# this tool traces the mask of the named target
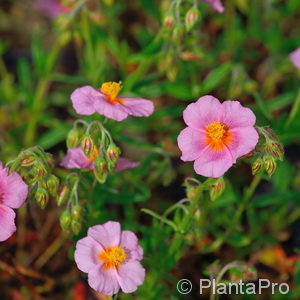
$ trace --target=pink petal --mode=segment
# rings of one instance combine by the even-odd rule
[[[231,143],[227,145],[228,148],[231,153],[232,157],[236,160],[237,158],[247,154],[252,151],[255,147],[259,139],[259,136],[257,132],[254,127],[243,127],[239,128],[235,128],[230,130],[231,135],[232,133],[233,139]]]
[[[98,242],[105,248],[111,247],[118,246],[120,242],[121,231],[120,227],[120,223],[111,221],[109,221],[102,225],[96,225],[92,227],[89,228],[88,232],[88,236],[92,237],[94,240]]]
[[[99,102],[104,101],[100,91],[95,90],[93,87],[89,86],[83,86],[83,87],[75,89],[75,90],[71,95],[71,99],[73,106],[73,107],[78,114],[83,115],[91,115],[96,112],[95,103]]]
[[[178,141],[178,145],[182,153],[181,159],[184,161],[191,161],[197,159],[200,155],[202,150],[206,147],[205,142],[206,137],[204,132],[201,128],[200,130],[191,128],[192,127],[188,127],[184,129],[180,132],[180,133],[177,140]]]
[[[28,187],[26,183],[23,180],[18,173],[14,172],[7,176],[6,181],[6,187],[2,195],[2,203],[9,207],[14,208],[19,208],[25,201],[27,197],[28,191]]]
[[[104,250],[102,246],[92,238],[88,236],[84,238],[83,238],[78,241],[76,245],[76,249],[74,254],[76,263],[78,268],[82,271],[88,273],[93,267],[102,265],[102,261],[98,258],[98,255]]]
[[[68,148],[67,154],[64,158],[62,162],[61,161],[60,166],[67,168],[74,168],[78,169],[87,168],[92,169],[93,167],[93,163],[90,163],[80,147],[75,148],[69,149]]]
[[[101,101],[99,101],[95,102],[95,108],[98,113],[108,118],[112,119],[116,121],[121,121],[127,118],[128,116],[128,112],[125,110],[123,105],[118,103],[114,104],[112,104],[108,102],[105,100],[105,96],[101,94],[102,96]]]
[[[138,162],[133,162],[125,158],[121,157],[120,157],[116,165],[115,170],[117,171],[121,171],[139,166],[140,163]]]
[[[223,111],[221,116],[220,121],[227,125],[229,128],[244,127],[254,126],[256,121],[256,118],[253,112],[248,108],[244,107],[237,101],[230,101],[230,100],[222,103],[222,107]]]
[[[184,122],[189,126],[195,129],[204,129],[205,126],[216,121],[219,121],[219,118],[221,111],[222,106],[218,99],[212,96],[209,95],[199,98],[197,102],[189,104],[183,113]]]
[[[199,174],[203,176],[216,178],[221,176],[232,166],[234,162],[232,157],[229,151],[226,147],[221,151],[217,151],[213,150],[208,146],[201,152],[201,154],[194,164],[194,168],[197,174]]]
[[[154,110],[154,105],[152,101],[140,98],[131,98],[119,97],[124,100],[123,106],[125,111],[129,114],[135,116],[142,117],[146,117],[152,114]]]
[[[88,282],[91,287],[98,292],[105,295],[110,296],[111,296],[115,294],[119,291],[120,287],[119,283],[118,282],[118,277],[116,269],[106,270],[99,266],[96,266],[90,270],[88,274]]]
[[[136,260],[141,260],[143,257],[143,252],[142,248],[138,245],[138,239],[136,235],[133,232],[129,231],[122,231],[121,235],[120,246],[120,247],[124,248],[129,255],[128,259],[129,261]]]
[[[201,0],[209,4],[212,8],[216,10],[217,12],[222,13],[224,12],[224,8],[221,1],[219,0]]]
[[[15,221],[14,222],[16,214],[15,213],[12,209],[4,205],[0,205],[0,241],[4,241],[8,239],[16,230]]]
[[[289,56],[292,62],[296,68],[300,69],[300,47],[298,48],[292,52]]]
[[[141,285],[144,281],[145,277],[145,270],[139,262],[135,261],[131,262],[128,262],[124,264],[121,264],[118,269],[118,281],[120,285],[123,292],[126,293],[131,293],[135,291],[136,291],[137,287]]]

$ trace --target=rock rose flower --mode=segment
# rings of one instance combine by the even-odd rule
[[[124,293],[132,293],[143,283],[145,275],[145,271],[140,262],[143,257],[143,250],[138,244],[138,240],[135,234],[130,231],[121,231],[120,227],[120,223],[111,221],[101,225],[97,225],[89,228],[87,237],[82,239],[77,242],[75,253],[75,260],[78,267],[83,272],[88,273],[88,283],[93,289],[102,294],[109,296],[116,294],[121,288]]]
[[[89,169],[93,170],[94,168],[94,159],[98,156],[98,152],[95,148],[90,158],[87,158],[80,147],[75,147],[77,148],[68,149],[67,155],[64,158],[60,165],[63,167],[67,168],[84,169]],[[137,167],[140,164],[137,162],[133,162],[125,158],[121,157],[120,157],[116,164],[115,171],[121,171],[126,169],[133,168]]]
[[[3,168],[1,161],[0,163],[0,241],[4,241],[10,237],[16,230],[15,221],[15,217],[16,215],[13,209],[18,208],[23,204],[27,197],[28,191],[28,186],[24,182],[18,173],[14,172],[10,174],[8,172],[8,168]]]
[[[221,13],[225,12],[224,11],[224,7],[221,1],[219,0],[202,0],[202,1],[207,3],[208,4],[214,9],[218,12]]]
[[[97,90],[90,86],[84,86],[75,90],[71,95],[72,104],[76,112],[81,115],[91,115],[97,112],[98,113],[106,117],[117,121],[121,121],[125,119],[130,115],[141,117],[146,117],[152,114],[154,110],[154,106],[152,101],[140,98],[130,98],[117,96],[122,88],[121,83],[111,82],[102,83],[101,89]]]
[[[181,159],[184,161],[194,161],[194,168],[197,173],[203,176],[212,177],[216,178],[222,176],[236,161],[240,157],[247,154],[255,148],[259,138],[257,131],[254,127],[256,118],[253,112],[249,109],[244,107],[237,101],[226,101],[221,103],[215,97],[207,95],[202,97],[196,102],[188,105],[183,114],[184,121],[188,127],[181,131],[178,137],[178,145],[182,153]]]
[[[290,56],[289,56],[292,62],[296,68],[300,69],[300,47],[298,48],[291,53]]]

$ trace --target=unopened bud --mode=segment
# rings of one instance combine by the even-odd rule
[[[33,153],[24,153],[22,156],[20,163],[22,167],[29,167],[33,165],[36,161],[36,155]]]
[[[213,200],[213,201],[219,197],[223,192],[225,188],[225,182],[223,177],[219,177],[221,178],[217,178],[211,186],[209,191],[211,200]]]
[[[73,128],[74,129],[70,130],[67,136],[66,142],[68,150],[69,149],[76,148],[78,146],[80,137],[79,133],[77,129]]]
[[[185,24],[187,31],[190,31],[196,23],[198,21],[199,17],[199,12],[197,8],[193,7],[187,13],[185,17]]]
[[[274,173],[276,169],[276,163],[275,159],[271,156],[265,156],[263,159],[264,163],[264,167],[269,176],[272,176]]]
[[[174,17],[171,15],[167,15],[164,19],[164,26],[168,29],[170,30],[171,29],[174,27],[175,21]]]
[[[63,230],[68,230],[70,228],[71,222],[71,216],[69,211],[67,210],[66,210],[61,214],[60,219],[60,225]]]
[[[81,141],[81,148],[84,153],[87,157],[90,157],[93,152],[94,148],[94,143],[91,137],[87,135],[83,137]]]
[[[81,222],[74,220],[72,220],[71,223],[71,228],[74,234],[78,234],[80,232],[81,228],[82,227]]]
[[[52,196],[56,196],[59,186],[59,179],[54,175],[50,175],[47,180],[46,183],[48,190]]]
[[[45,165],[43,163],[39,162],[40,163],[36,163],[34,170],[33,170],[36,177],[37,178],[42,178],[47,174],[47,170]]]
[[[37,203],[40,207],[40,208],[44,209],[45,208],[47,204],[49,199],[49,195],[47,191],[47,190],[42,187],[38,187],[36,192],[35,197]]]
[[[262,169],[263,165],[264,164],[262,159],[260,158],[257,159],[253,162],[251,167],[252,169],[252,174],[255,175]]]
[[[116,146],[117,145],[111,144],[107,149],[106,153],[109,160],[110,161],[114,164],[118,161],[120,153],[120,149]]]
[[[275,141],[267,143],[266,143],[265,147],[268,153],[272,155],[275,159],[282,161],[283,159],[284,154],[284,150],[282,146],[279,142]]]
[[[57,199],[57,204],[58,206],[62,205],[65,201],[69,199],[70,194],[70,190],[68,186],[67,185],[63,185],[60,190],[59,195]]]
[[[71,210],[71,212],[72,220],[79,221],[81,218],[83,214],[83,212],[82,207],[78,205],[74,205]]]

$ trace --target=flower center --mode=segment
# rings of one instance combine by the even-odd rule
[[[217,151],[221,150],[232,141],[232,136],[227,126],[224,124],[220,122],[217,121],[210,124],[205,127],[207,138],[205,142],[208,145],[213,149]]]
[[[123,103],[123,101],[121,98],[117,98],[118,95],[121,89],[122,89],[121,82],[117,83],[118,82],[106,82],[102,84],[100,90],[102,93],[106,95],[106,100],[111,104]]]
[[[94,161],[99,155],[99,152],[97,147],[95,146],[94,145],[92,152],[88,158],[88,162],[90,163]]]
[[[120,264],[126,260],[127,256],[125,251],[123,248],[116,246],[115,247],[111,247],[107,248],[98,255],[99,259],[103,262],[105,270],[117,268]]]

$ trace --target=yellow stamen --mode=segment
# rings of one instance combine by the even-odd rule
[[[208,145],[214,150],[218,151],[222,150],[225,146],[232,142],[233,138],[231,133],[230,132],[228,127],[224,124],[220,122],[216,121],[206,126],[205,129],[207,138],[205,142]]]
[[[107,248],[98,255],[98,257],[103,263],[104,269],[112,269],[116,268],[123,262],[128,258],[124,249],[118,246],[114,246],[116,247],[111,247]]]
[[[88,160],[90,162],[94,161],[99,155],[99,152],[97,147],[95,146],[94,145],[92,152],[89,157]]]
[[[117,97],[119,93],[122,88],[121,84],[122,84],[121,82],[117,83],[118,82],[106,82],[101,85],[101,92],[107,95],[111,100],[115,100]]]

